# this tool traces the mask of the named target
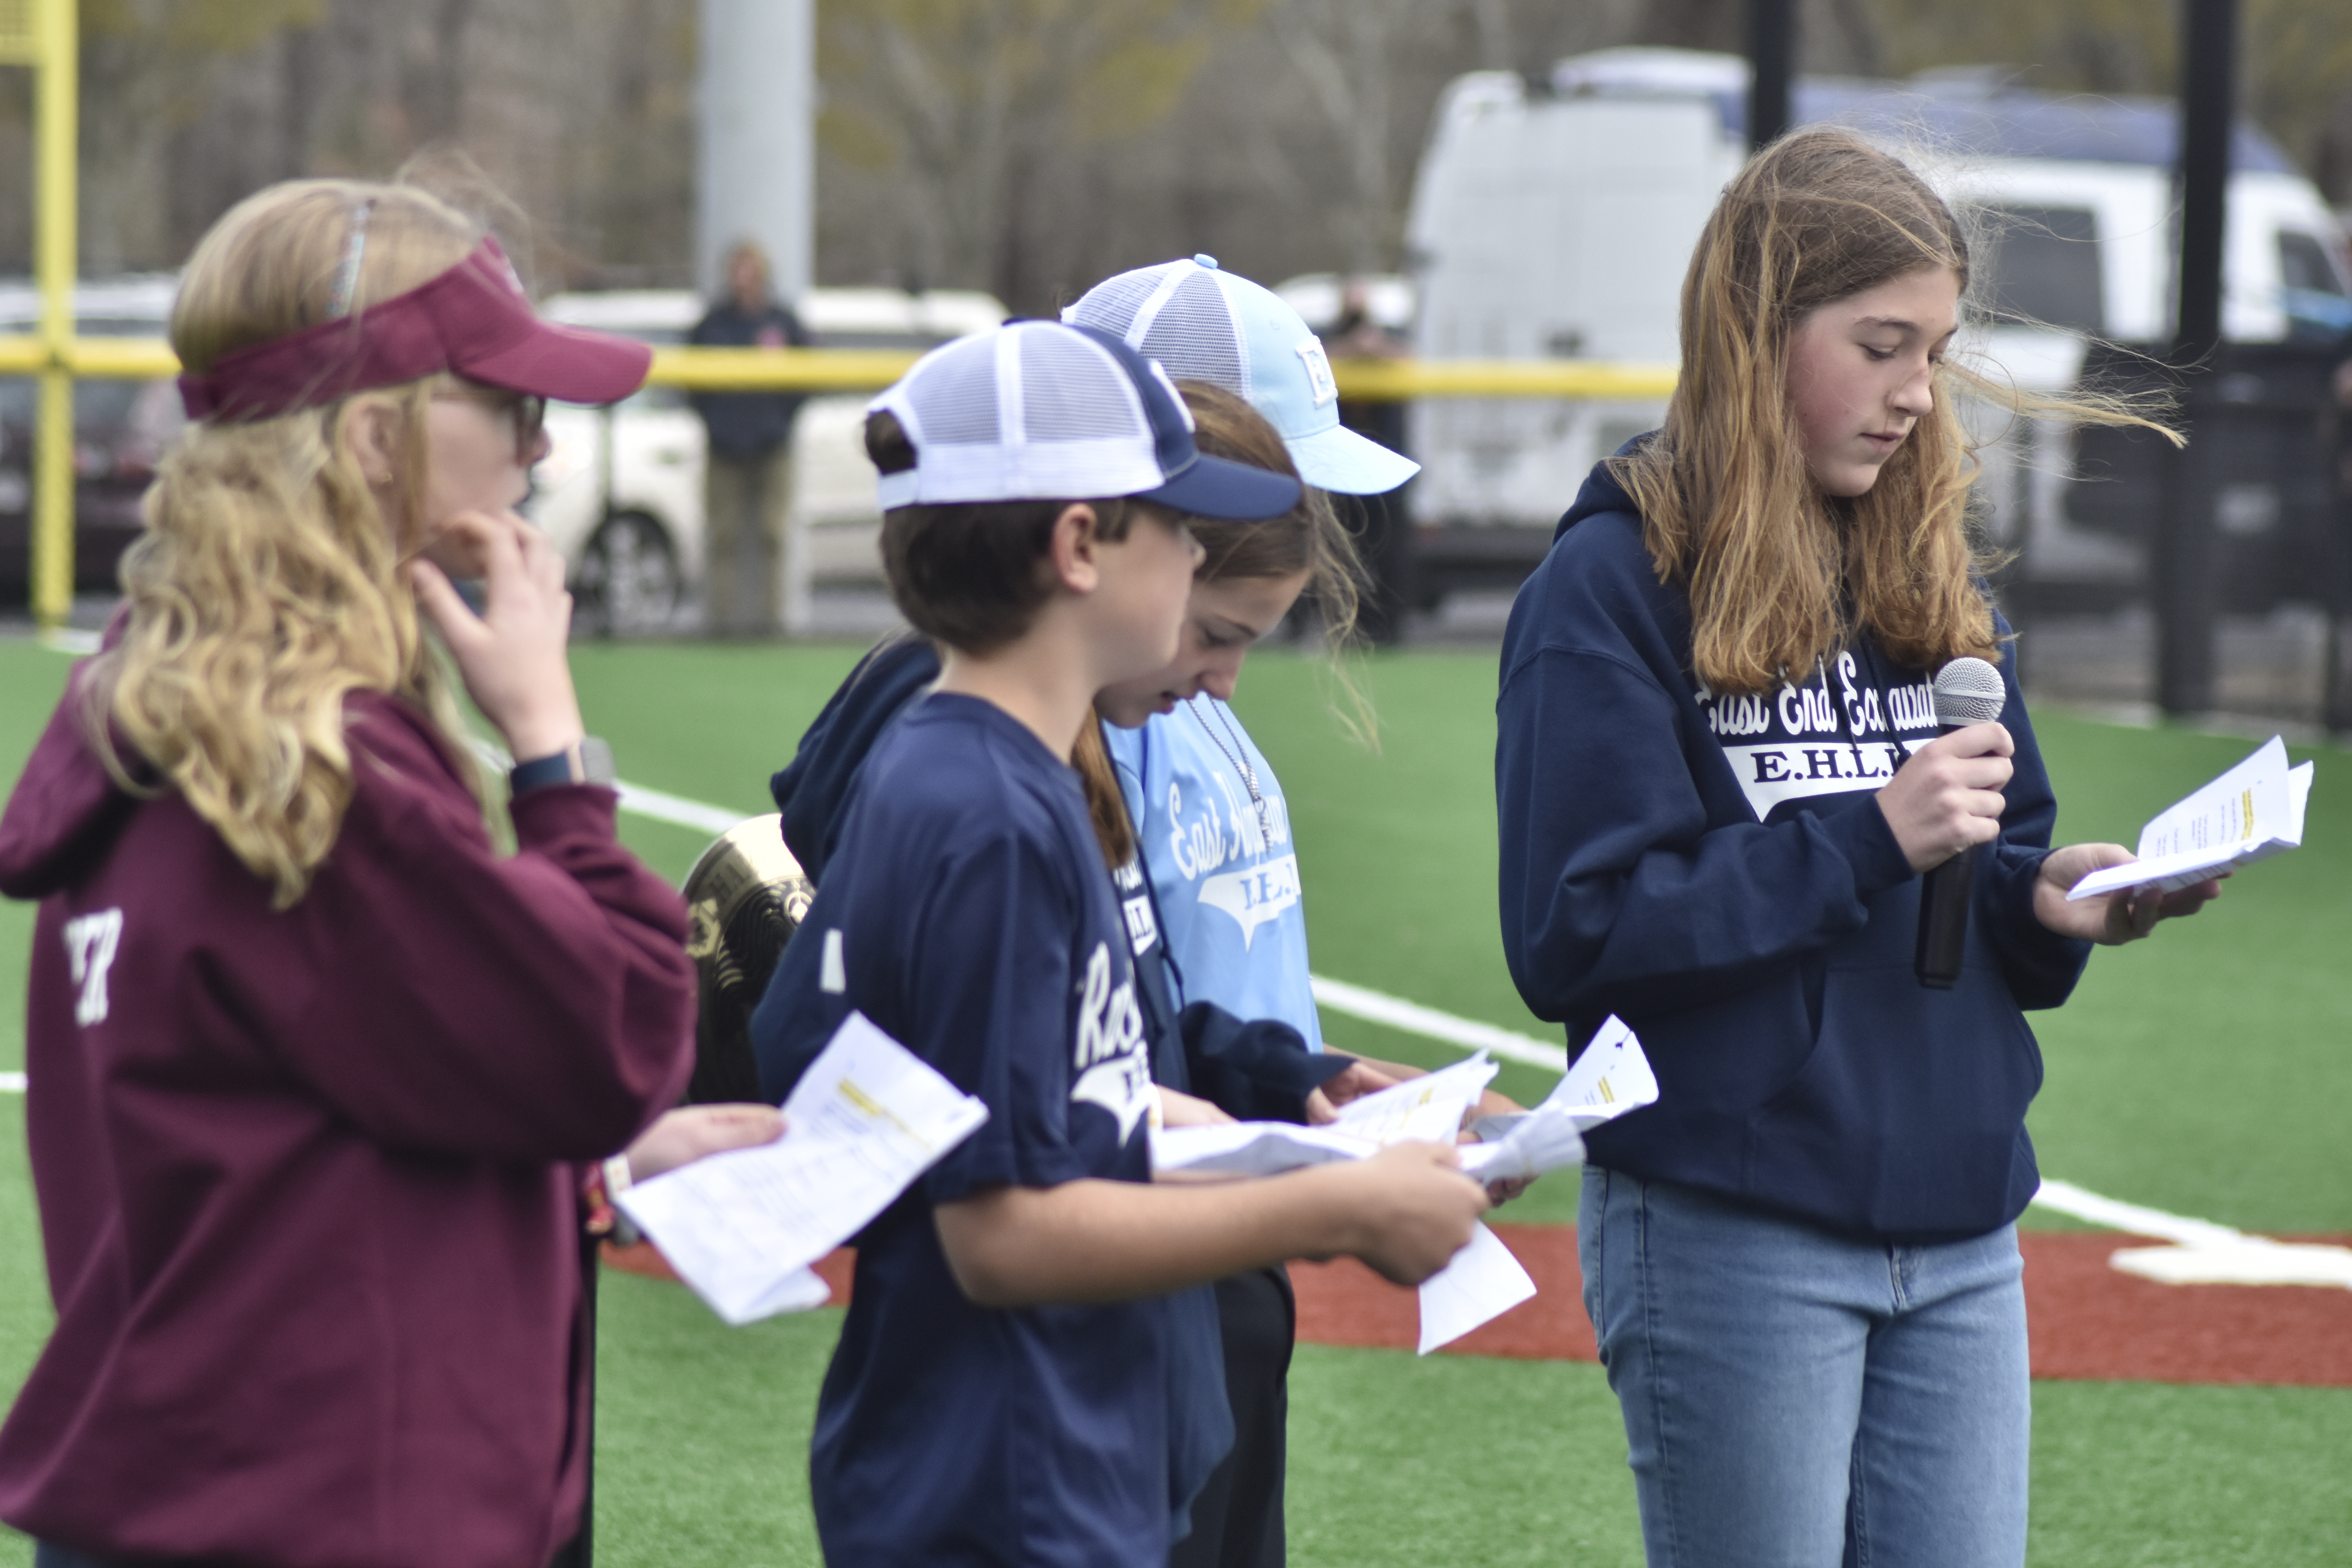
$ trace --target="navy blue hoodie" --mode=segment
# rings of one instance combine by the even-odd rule
[[[1591,1162],[1643,1179],[1678,1182],[1853,1236],[1920,1244],[1997,1229],[2021,1212],[2039,1183],[2023,1115],[2043,1076],[2038,1047],[2021,1009],[2059,1005],[2080,976],[2089,945],[2049,932],[2032,913],[2032,893],[2054,819],[2055,805],[2003,644],[2004,722],[2017,744],[2000,837],[1979,852],[1964,972],[1950,992],[1922,988],[1912,971],[1920,888],[1874,797],[1903,759],[1936,734],[1927,671],[1899,667],[1868,637],[1759,696],[1715,695],[1690,672],[1692,623],[1685,590],[1657,581],[1631,497],[1598,466],[1515,603],[1506,633],[1497,706],[1501,927],[1508,965],[1528,1005],[1581,1042],[1612,1012],[1640,1034],[1661,1084],[1658,1102],[1590,1134]]]

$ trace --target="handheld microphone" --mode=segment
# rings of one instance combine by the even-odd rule
[[[1953,989],[1962,968],[1977,847],[1967,847],[1926,873],[1923,879],[1914,971],[1921,986],[1941,990]],[[1985,659],[1967,656],[1948,662],[1933,677],[1932,689],[1935,716],[1941,733],[1948,733],[1972,724],[1997,721],[2005,706],[2005,690],[1998,669]]]

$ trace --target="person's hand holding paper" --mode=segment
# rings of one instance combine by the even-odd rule
[[[630,1188],[614,1200],[700,1297],[728,1322],[739,1325],[775,1313],[823,1305],[829,1290],[808,1267],[854,1235],[988,1117],[984,1104],[965,1094],[859,1014],[852,1013],[793,1089],[782,1110],[790,1136],[698,1159]]]
[[[2142,863],[2120,844],[2076,844],[2053,851],[2045,859],[2033,893],[2035,913],[2045,926],[2060,934],[2115,946],[2147,937],[2160,921],[2194,915],[2221,892],[2220,881],[2231,874],[2226,869],[2205,880],[2169,891],[2154,885],[2130,885],[2104,893],[2083,894],[2077,890],[2090,879]]]
[[[2300,847],[2314,768],[2311,762],[2289,768],[2283,741],[2275,735],[2247,759],[2152,819],[2143,830],[2137,855],[2113,845],[2077,845],[2049,856],[2035,890],[2035,910],[2045,925],[2063,933],[2115,944],[2147,935],[2158,920],[2193,914],[2219,892],[2219,881],[2236,868]]]
[[[1263,1175],[1335,1161],[1364,1159],[1402,1142],[1448,1142],[1482,1097],[1496,1068],[1483,1052],[1454,1066],[1349,1100],[1330,1123],[1309,1127],[1279,1122],[1234,1122],[1220,1126],[1156,1129],[1153,1133],[1154,1165],[1161,1172]],[[1471,1126],[1480,1140],[1458,1149],[1461,1170],[1482,1184],[1517,1183],[1583,1161],[1582,1131],[1656,1100],[1658,1085],[1634,1035],[1613,1016],[1603,1025],[1551,1094],[1533,1110],[1479,1117]],[[1535,1285],[1504,1244],[1482,1225],[1469,1247],[1420,1287],[1423,1354],[1458,1337],[1535,1294]]]

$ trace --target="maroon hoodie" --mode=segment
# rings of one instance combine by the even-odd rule
[[[26,1115],[58,1327],[0,1432],[0,1518],[37,1537],[98,1553],[197,1557],[284,1568],[540,1568],[576,1529],[583,1491],[577,1168],[619,1149],[679,1094],[690,1066],[693,980],[679,897],[614,843],[613,794],[590,785],[537,789],[513,804],[519,854],[496,856],[473,798],[428,721],[397,699],[354,693],[344,709],[356,787],[334,847],[302,900],[287,911],[174,793],[141,800],[116,790],[79,734],[69,688],[0,819],[0,893],[41,901],[30,968]]]

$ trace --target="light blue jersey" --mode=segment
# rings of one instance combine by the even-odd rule
[[[1296,1026],[1312,1051],[1323,1049],[1319,1022],[1310,989],[1307,935],[1297,867],[1284,795],[1271,769],[1226,705],[1204,694],[1136,730],[1104,729],[1160,907],[1168,950],[1181,971],[1185,1002],[1212,1002],[1241,1019],[1273,1018]]]

